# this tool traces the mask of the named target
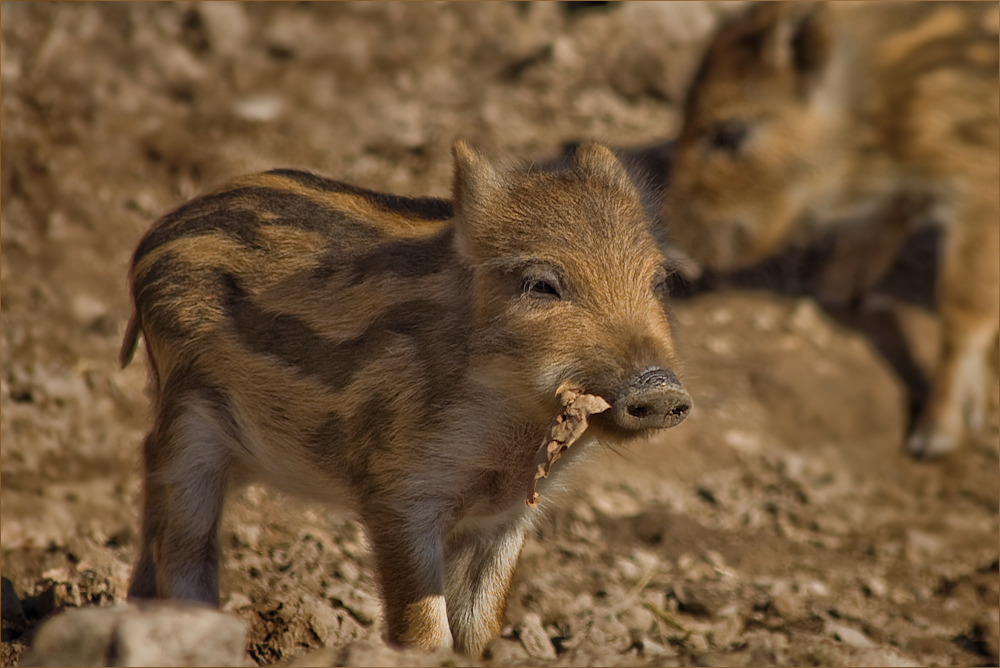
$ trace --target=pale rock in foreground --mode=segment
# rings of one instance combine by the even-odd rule
[[[85,608],[69,610],[51,618],[40,627],[34,639],[32,650],[20,664],[24,666],[180,666],[196,665],[237,666],[253,666],[245,651],[247,631],[243,622],[235,617],[204,606],[171,602],[136,605],[130,604],[104,608]]]

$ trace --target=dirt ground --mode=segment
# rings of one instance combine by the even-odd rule
[[[627,147],[662,141],[678,128],[679,98],[708,34],[733,3],[633,4],[611,8],[541,3],[402,4],[4,3],[0,57],[2,189],[2,317],[0,566],[28,616],[22,623],[3,622],[2,664],[16,666],[40,617],[60,607],[122,602],[138,539],[139,444],[149,423],[143,356],[123,371],[115,363],[128,310],[125,276],[130,252],[155,216],[233,175],[280,166],[306,168],[367,187],[405,194],[448,196],[451,172],[450,143],[456,135],[493,150],[541,161],[558,154],[562,141],[593,136]],[[676,312],[684,378],[696,404],[688,421],[658,439],[622,453],[600,452],[529,539],[516,572],[504,634],[487,651],[490,665],[998,665],[998,434],[996,396],[987,435],[939,463],[912,462],[901,449],[904,433],[933,363],[938,331],[930,296],[934,239],[913,241],[913,260],[855,310],[828,314],[808,295],[821,249],[794,253],[746,275],[677,285]],[[250,657],[259,664],[307,661],[360,665],[367,660],[357,641],[378,641],[382,628],[365,539],[350,519],[253,486],[232,498],[224,528],[223,607],[248,622]],[[308,654],[323,647],[347,647],[339,654]]]

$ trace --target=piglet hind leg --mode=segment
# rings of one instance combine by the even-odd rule
[[[197,601],[218,606],[218,569],[219,551],[218,528],[232,460],[226,448],[216,409],[207,402],[191,399],[175,410],[167,410],[145,443],[144,456],[146,473],[145,480],[141,553],[133,573],[128,593],[130,599],[167,598]]]
[[[516,520],[491,530],[461,532],[448,538],[446,546],[446,596],[449,620],[455,643],[455,649],[473,657],[481,656],[486,645],[500,633],[510,584],[525,537],[524,521]]]

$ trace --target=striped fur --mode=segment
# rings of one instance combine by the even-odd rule
[[[982,426],[987,403],[987,359],[1000,323],[1000,109],[998,85],[998,8],[996,2],[857,2],[803,3],[760,3],[721,29],[707,52],[691,88],[664,215],[681,247],[712,268],[727,270],[754,263],[809,232],[842,229],[840,245],[825,274],[825,298],[840,303],[881,279],[913,225],[928,221],[941,226],[945,234],[937,297],[945,334],[929,400],[908,445],[913,455],[929,457],[945,454]]]
[[[613,402],[642,369],[676,367],[662,283],[665,263],[636,192],[614,154],[599,145],[583,145],[571,170],[544,172],[495,166],[463,143],[457,143],[454,201],[387,196],[297,171],[281,170],[245,177],[183,205],[158,221],[138,244],[130,274],[135,310],[122,346],[121,362],[129,363],[141,332],[145,338],[155,396],[156,423],[146,441],[143,547],[129,590],[132,597],[175,597],[217,602],[218,519],[226,489],[234,482],[257,475],[287,491],[355,507],[373,545],[390,641],[424,646],[451,645],[477,655],[501,627],[505,595],[531,514],[523,500],[539,445],[556,407],[555,390],[566,379]],[[597,442],[618,443],[649,432],[595,419],[587,437],[564,458],[567,469]],[[680,387],[671,372],[661,376]]]

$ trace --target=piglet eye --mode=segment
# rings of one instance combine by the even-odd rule
[[[748,133],[748,127],[745,122],[731,119],[717,123],[710,128],[707,133],[707,140],[710,148],[725,151],[731,153],[736,153],[740,148],[745,140]]]
[[[529,297],[541,299],[560,299],[560,295],[558,289],[551,283],[543,279],[533,278],[529,278],[522,281],[522,290],[523,294]]]

